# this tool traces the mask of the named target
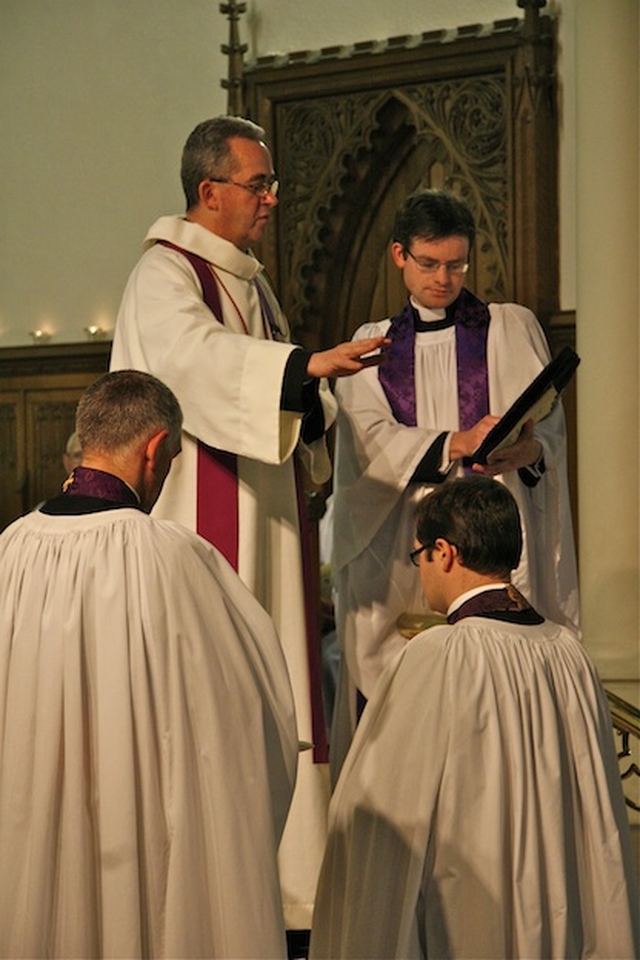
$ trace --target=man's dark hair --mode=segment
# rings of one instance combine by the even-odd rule
[[[248,119],[230,116],[221,116],[204,121],[197,125],[188,138],[183,149],[181,165],[181,178],[188,211],[196,206],[199,200],[198,189],[201,182],[206,179],[227,178],[233,174],[235,165],[229,144],[230,138],[243,138],[263,143],[266,136],[264,129]]]
[[[124,450],[136,442],[148,439],[160,430],[167,429],[171,442],[178,446],[182,424],[182,412],[176,397],[166,385],[151,375],[135,370],[122,370],[106,374],[89,386],[80,400],[76,412],[76,429],[83,451],[97,451],[112,453]]]
[[[512,495],[504,485],[488,477],[479,475],[460,478],[443,484],[421,501],[417,509],[417,539],[426,547],[429,560],[437,538],[442,538],[457,548],[461,563],[470,570],[485,575],[494,575],[499,579],[506,579],[519,564],[522,548],[522,535],[518,507]]]
[[[421,239],[429,241],[440,240],[454,236],[462,236],[468,238],[470,250],[474,242],[476,230],[473,216],[467,205],[452,194],[436,190],[427,190],[410,195],[396,213],[393,230],[393,241],[402,244],[404,251],[408,250],[415,239]]]

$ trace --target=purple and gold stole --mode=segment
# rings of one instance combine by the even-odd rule
[[[102,470],[79,465],[71,473],[62,486],[62,496],[89,497],[122,506],[130,506],[141,510],[140,501],[132,489],[123,480],[112,474]]]
[[[523,625],[538,625],[544,622],[544,618],[537,612],[515,586],[508,584],[503,588],[489,589],[473,596],[463,603],[447,617],[447,623],[453,624],[465,618],[475,616],[498,620]]]

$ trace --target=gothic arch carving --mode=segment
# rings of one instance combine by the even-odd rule
[[[525,19],[389,40],[385,45],[363,44],[348,52],[338,49],[268,59],[244,70],[248,112],[267,129],[282,187],[276,227],[259,252],[268,267],[298,340],[312,349],[341,340],[372,315],[379,318],[403,295],[388,265],[388,247],[394,211],[406,194],[423,185],[445,186],[463,196],[474,210],[479,230],[469,283],[481,296],[500,300],[517,299],[531,307],[545,323],[557,309],[556,133],[553,22],[538,15],[539,0],[526,5]]]
[[[327,316],[337,316],[331,333],[338,338],[350,335],[360,322],[384,307],[386,262],[394,211],[408,193],[421,186],[445,186],[462,196],[474,210],[479,230],[471,280],[490,299],[506,299],[513,295],[507,246],[508,194],[504,124],[506,92],[502,81],[490,78],[475,81],[448,81],[372,95],[355,94],[336,103],[329,100],[303,111],[297,104],[291,111],[283,108],[282,129],[289,148],[285,158],[284,181],[296,184],[293,203],[285,195],[281,219],[285,250],[290,252],[290,267],[283,291],[287,310],[294,327],[321,341],[320,334]],[[372,266],[383,280],[371,286]]]

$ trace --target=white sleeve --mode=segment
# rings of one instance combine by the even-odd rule
[[[221,290],[221,300],[225,325],[220,324],[203,301],[200,285],[194,270],[182,254],[156,245],[141,258],[128,283],[118,317],[112,355],[112,369],[131,367],[153,373],[176,393],[183,410],[185,431],[214,447],[269,463],[281,463],[291,455],[299,436],[301,415],[279,409],[285,366],[294,345],[249,336],[237,329],[239,315],[260,309],[255,292],[247,282],[236,279],[230,298]]]

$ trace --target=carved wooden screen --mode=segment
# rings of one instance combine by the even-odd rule
[[[388,249],[394,212],[404,197],[420,186],[444,186],[464,198],[473,209],[479,229],[468,285],[481,296],[495,300],[516,300],[532,308],[545,324],[557,310],[557,166],[553,21],[538,17],[537,1],[526,9],[525,19],[502,20],[489,27],[472,27],[397,38],[381,45],[362,44],[348,51],[336,49],[264,60],[244,72],[247,113],[266,128],[282,186],[275,224],[259,252],[268,269],[299,342],[312,349],[348,338],[361,322],[386,316],[406,298],[398,272],[390,266]]]

